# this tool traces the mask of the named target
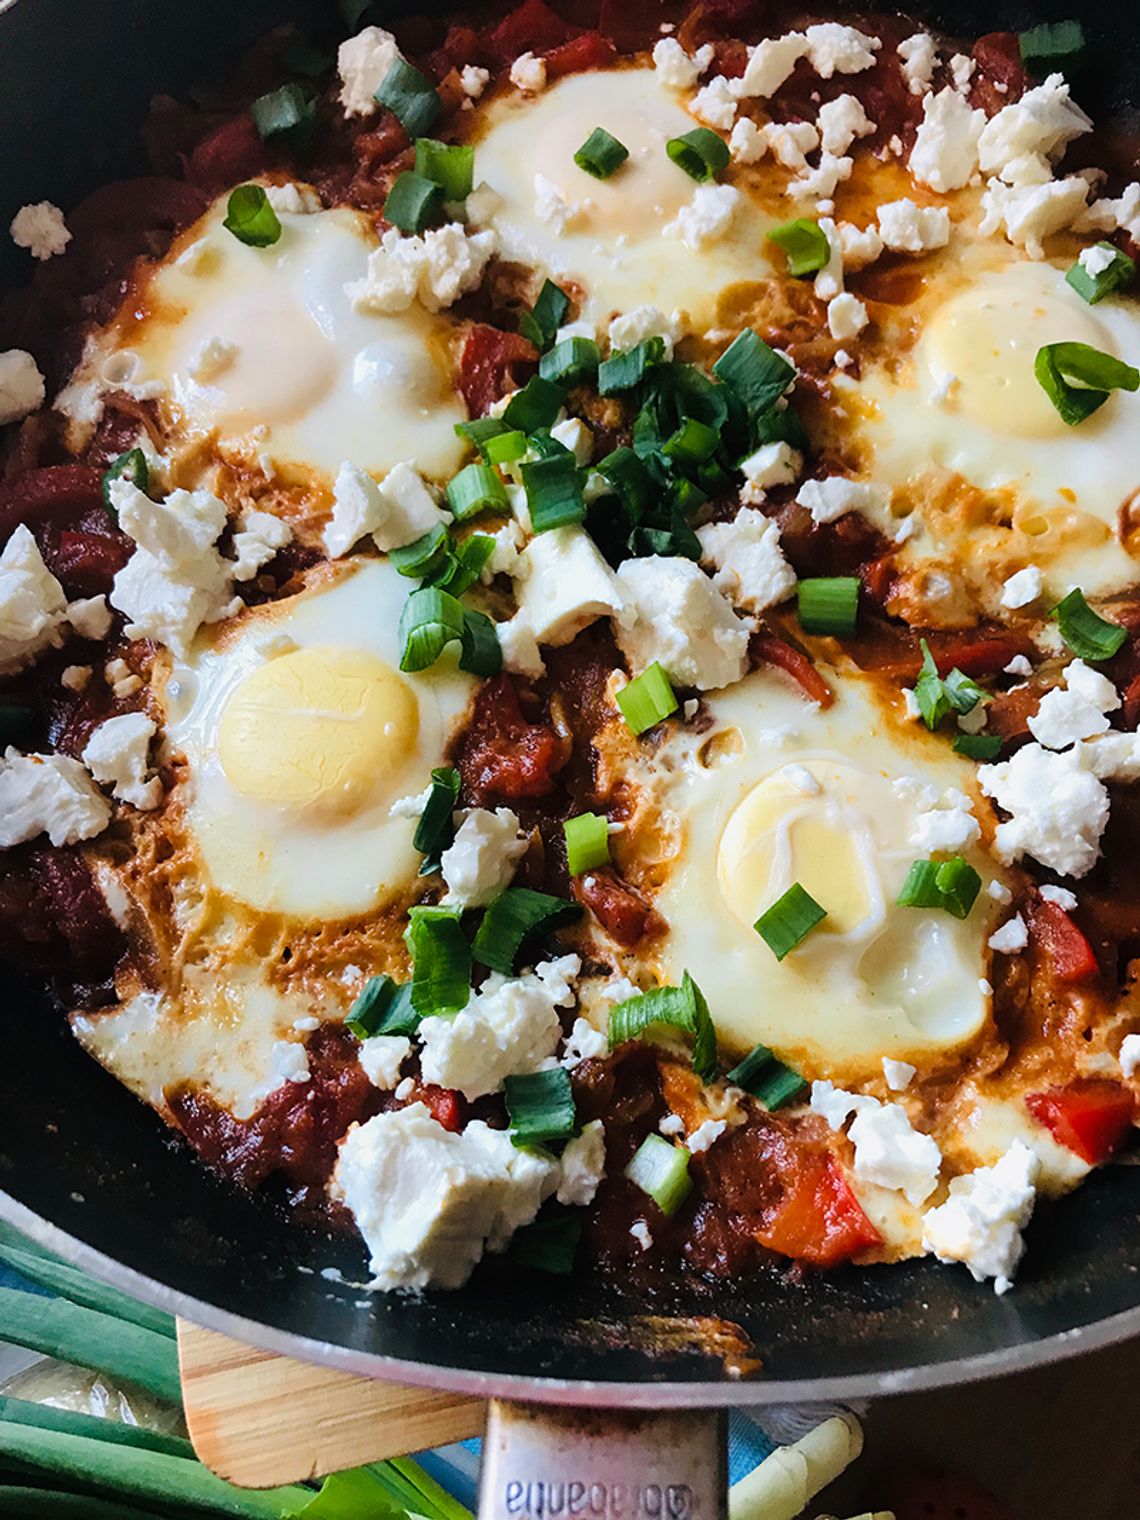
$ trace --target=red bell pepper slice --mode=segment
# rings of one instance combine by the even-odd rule
[[[1030,930],[1035,943],[1049,955],[1055,979],[1060,983],[1074,985],[1087,982],[1097,977],[1100,969],[1090,942],[1068,913],[1054,902],[1041,901],[1034,905],[1029,914]]]
[[[1133,1121],[1134,1103],[1131,1093],[1117,1083],[1105,1080],[1087,1079],[1026,1096],[1026,1105],[1034,1119],[1048,1129],[1055,1140],[1093,1166],[1109,1160],[1123,1142]]]

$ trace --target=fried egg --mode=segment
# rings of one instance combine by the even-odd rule
[[[583,290],[582,316],[595,322],[645,305],[687,311],[695,326],[713,320],[719,294],[732,284],[766,277],[772,272],[764,250],[765,235],[774,223],[744,194],[726,233],[695,251],[681,237],[665,230],[692,203],[697,184],[666,155],[666,141],[689,132],[699,125],[651,69],[573,74],[560,80],[535,100],[516,93],[497,97],[485,107],[483,131],[475,146],[476,179],[485,182],[499,199],[489,223],[498,232],[502,256],[536,267],[557,280],[574,282]],[[599,125],[629,149],[629,158],[606,180],[596,179],[574,164],[574,154]]]
[[[670,926],[665,945],[665,981],[678,981],[687,969],[705,994],[721,1041],[741,1053],[762,1042],[809,1079],[827,1076],[840,1085],[881,1076],[884,1056],[922,1066],[976,1037],[990,1017],[986,943],[994,915],[994,902],[983,889],[965,921],[941,911],[899,907],[895,902],[913,861],[930,857],[918,819],[933,808],[961,806],[971,768],[939,738],[908,728],[878,704],[868,680],[848,672],[830,709],[810,705],[778,675],[759,670],[731,689],[709,699],[712,733],[681,737],[663,799],[683,830],[683,843],[656,905]],[[753,925],[796,882],[828,915],[780,962]],[[976,843],[935,856],[963,853],[987,883],[996,872]]]
[[[421,859],[411,844],[416,819],[390,811],[397,800],[422,791],[442,759],[450,730],[466,708],[474,684],[447,651],[431,669],[413,676],[399,672],[398,623],[409,585],[387,561],[367,560],[296,596],[253,610],[225,634],[201,644],[189,660],[175,666],[166,688],[168,754],[184,761],[186,779],[177,790],[207,877],[217,890],[260,911],[330,921],[368,912],[397,896],[415,881]]]
[[[1119,391],[1078,427],[1065,424],[1034,375],[1034,360],[1041,346],[1076,341],[1132,363],[1140,362],[1140,307],[1127,297],[1113,296],[1091,307],[1066,283],[1064,266],[1026,260],[1009,251],[994,248],[974,249],[964,240],[954,262],[940,261],[917,305],[906,310],[905,320],[918,323],[918,339],[900,361],[890,346],[891,315],[884,316],[887,357],[864,368],[862,382],[839,385],[859,407],[858,431],[871,452],[864,473],[919,505],[938,494],[938,478],[956,474],[991,500],[989,518],[1002,528],[993,538],[959,545],[965,555],[998,560],[997,571],[1032,562],[1043,570],[1047,593],[1056,600],[1076,583],[1090,593],[1110,591],[1136,578],[1137,564],[1122,545],[1117,527],[1121,508],[1140,488],[1140,471],[1131,441],[1140,422],[1140,397]],[[940,558],[954,527],[972,532],[981,527],[978,508],[971,508],[958,523],[927,517],[925,538],[917,535],[904,551],[904,562]]]
[[[133,364],[148,383],[161,385],[176,420],[192,435],[216,432],[223,447],[333,476],[345,459],[379,476],[404,459],[429,476],[445,477],[461,463],[462,447],[453,427],[467,415],[451,381],[447,324],[416,305],[400,316],[355,312],[344,286],[363,278],[377,234],[366,216],[348,208],[307,214],[280,212],[280,240],[266,249],[246,246],[224,228],[224,197],[179,241],[144,286],[140,319],[121,327],[109,352],[103,344],[101,362],[118,368]]]

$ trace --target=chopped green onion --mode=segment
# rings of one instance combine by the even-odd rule
[[[375,99],[391,111],[399,120],[410,138],[415,139],[426,133],[434,123],[441,109],[441,100],[431,81],[417,69],[398,57],[392,64],[375,93]]]
[[[471,145],[448,144],[435,139],[420,136],[415,143],[415,172],[439,186],[446,202],[462,202],[470,194],[473,184],[474,149]]]
[[[554,437],[550,431],[540,430],[530,436],[528,441],[530,450],[537,458],[566,457],[573,458],[572,451],[564,444]]]
[[[386,220],[407,234],[418,234],[443,202],[443,191],[438,184],[416,172],[406,170],[397,177],[384,203],[383,214]]]
[[[685,419],[679,427],[662,446],[663,454],[679,463],[692,466],[702,464],[711,459],[720,444],[720,435],[717,429],[691,417]]]
[[[611,1050],[657,1024],[687,1031],[693,1038],[693,1067],[697,1075],[707,1080],[714,1075],[716,1068],[716,1036],[706,1000],[687,970],[680,987],[670,986],[656,988],[629,999],[613,1008],[610,1015],[608,1037]]]
[[[281,233],[281,224],[261,185],[247,184],[236,187],[230,194],[223,226],[242,243],[252,247],[266,247],[277,243]]]
[[[411,578],[421,579],[439,566],[446,557],[449,549],[448,533],[442,524],[436,524],[428,532],[408,545],[389,551],[389,560],[401,575]]]
[[[386,975],[371,977],[353,1004],[345,1021],[347,1029],[361,1041],[376,1035],[409,1035],[417,1028],[421,1018],[411,1005],[411,984],[399,985]]]
[[[597,380],[599,394],[603,397],[619,394],[632,389],[644,379],[647,371],[651,366],[661,364],[665,357],[664,340],[659,336],[653,336],[636,345],[633,349],[613,354],[599,365]]]
[[[136,447],[119,456],[104,473],[102,479],[102,496],[104,504],[114,516],[115,511],[111,497],[110,488],[116,480],[125,479],[134,485],[145,494],[149,483],[149,473],[146,457],[141,448]]]
[[[565,400],[565,392],[561,386],[535,375],[519,390],[513,394],[503,414],[503,423],[507,429],[518,429],[528,434],[553,425]]]
[[[1080,588],[1074,588],[1053,609],[1049,617],[1057,623],[1065,643],[1080,659],[1097,662],[1107,660],[1117,653],[1127,638],[1127,632],[1124,628],[1101,617],[1089,606]]]
[[[413,839],[413,847],[420,853],[433,858],[437,857],[451,844],[455,832],[453,816],[460,790],[461,780],[459,771],[453,767],[439,767],[432,770],[430,794],[420,815]]]
[[[735,394],[744,406],[750,421],[754,422],[768,414],[793,381],[796,373],[794,366],[777,353],[749,327],[743,330],[713,365],[713,371]]]
[[[797,612],[800,623],[805,632],[820,635],[842,635],[854,633],[857,621],[860,584],[858,577],[818,577],[801,579],[797,587]]]
[[[494,548],[494,538],[488,534],[476,533],[471,535],[447,554],[444,560],[432,568],[425,580],[425,584],[435,586],[447,591],[453,596],[458,597],[477,582]]]
[[[580,905],[552,895],[511,887],[499,894],[487,908],[473,941],[474,956],[478,963],[506,976],[515,975],[524,955],[557,929],[576,921],[583,913]]]
[[[915,699],[924,722],[929,730],[934,731],[951,710],[963,716],[973,710],[980,701],[989,701],[988,693],[980,686],[956,667],[944,678],[939,675],[937,666],[926,640],[921,638],[920,644],[923,654],[923,661],[914,687]]]
[[[943,897],[943,907],[953,916],[959,919],[966,919],[980,891],[981,879],[974,867],[961,857],[955,857],[938,865],[935,878],[936,887]]]
[[[830,246],[826,235],[817,222],[807,219],[794,219],[772,230],[768,235],[769,240],[777,244],[786,254],[788,274],[798,278],[819,271],[828,264],[830,257]]]
[[[778,1060],[766,1046],[758,1043],[749,1054],[726,1075],[726,1082],[744,1089],[760,1100],[769,1111],[775,1110],[803,1091],[806,1085],[800,1074]]]
[[[400,670],[412,673],[428,668],[435,662],[448,644],[464,637],[464,609],[456,598],[438,588],[422,587],[411,594],[401,614],[398,630],[398,638],[402,653]]]
[[[670,159],[695,181],[704,182],[714,179],[727,167],[730,159],[729,145],[715,132],[705,127],[699,127],[681,136],[668,140],[666,150]]]
[[[827,916],[826,912],[799,883],[794,883],[777,901],[765,911],[755,923],[754,927],[775,955],[778,961],[782,961]]]
[[[561,1066],[524,1075],[507,1076],[504,1085],[506,1107],[511,1121],[510,1130],[512,1143],[519,1148],[568,1139],[574,1134],[576,1123],[576,1108],[569,1075]]]
[[[629,157],[629,149],[602,127],[596,127],[574,155],[574,162],[587,173],[600,180],[608,179]]]
[[[1002,738],[997,735],[974,734],[960,733],[955,737],[952,747],[955,752],[975,760],[989,762],[994,761],[1002,748]]]
[[[460,924],[461,908],[415,905],[408,910],[408,923],[404,937],[413,961],[413,977],[410,996],[412,1008],[421,1017],[454,1013],[466,1006],[470,996],[472,952]]]
[[[626,1167],[625,1176],[652,1199],[667,1217],[675,1214],[691,1191],[692,1183],[688,1170],[691,1153],[683,1146],[676,1146],[658,1134],[649,1133]]]
[[[967,918],[980,889],[981,880],[975,869],[961,857],[955,857],[948,861],[917,860],[912,864],[896,901],[898,906],[943,910],[960,919]]]
[[[463,521],[485,510],[506,511],[509,505],[504,487],[497,472],[490,466],[479,463],[471,463],[464,467],[449,483],[446,490],[447,503],[456,520]]]
[[[594,376],[599,368],[600,357],[597,343],[592,339],[577,336],[564,339],[543,355],[539,364],[539,375],[545,380],[570,385],[576,384]]]
[[[510,431],[507,424],[500,417],[486,416],[454,424],[454,432],[476,447],[485,456],[485,448],[490,439]]]
[[[495,625],[484,613],[470,609],[464,609],[464,630],[461,636],[461,651],[458,663],[460,670],[482,677],[491,677],[500,673],[502,666],[502,651]]]
[[[516,1231],[511,1240],[508,1254],[511,1260],[527,1267],[565,1277],[571,1273],[582,1232],[581,1220],[570,1213],[549,1219],[539,1220]]]
[[[1110,261],[1093,275],[1080,258],[1067,271],[1066,281],[1088,304],[1095,304],[1109,294],[1130,284],[1136,275],[1136,264],[1131,258],[1109,242],[1100,242],[1092,249],[1085,252],[1097,252]]]
[[[535,534],[582,521],[586,515],[580,474],[572,455],[562,453],[521,465],[521,473],[533,530]]]
[[[1047,345],[1038,350],[1034,366],[1035,376],[1064,422],[1071,426],[1083,422],[1108,400],[1110,391],[1122,389],[1133,393],[1140,388],[1140,370],[1084,343],[1068,342]]]
[[[1042,23],[1019,34],[1019,48],[1022,62],[1028,66],[1043,62],[1052,68],[1080,53],[1086,44],[1082,24],[1076,20],[1064,20],[1056,23]]]
[[[519,430],[512,430],[488,438],[483,446],[484,457],[490,465],[507,465],[522,457],[527,451],[528,446],[526,434]]]
[[[679,704],[668,677],[661,665],[655,661],[616,694],[617,703],[632,733],[639,736],[675,712]]]
[[[285,137],[298,146],[303,145],[312,135],[316,125],[316,104],[297,83],[291,82],[254,100],[250,107],[250,114],[260,137],[265,141],[275,136]]]
[[[612,452],[597,464],[596,469],[614,488],[624,507],[631,523],[637,523],[651,507],[654,493],[653,480],[645,466],[633,449],[623,446]]]
[[[593,813],[584,813],[564,821],[563,827],[567,850],[568,869],[572,876],[607,864],[610,858],[608,821],[604,816]]]
[[[544,283],[531,311],[521,313],[519,320],[519,331],[542,352],[549,348],[570,307],[569,297],[555,284],[548,279]]]

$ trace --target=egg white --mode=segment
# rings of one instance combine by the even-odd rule
[[[892,785],[899,777],[919,777],[940,793],[969,787],[971,768],[938,737],[905,731],[876,702],[866,680],[849,673],[827,711],[809,704],[780,676],[760,670],[708,702],[715,728],[703,736],[680,735],[667,764],[663,803],[683,829],[683,843],[656,904],[669,925],[663,953],[663,976],[672,983],[688,970],[706,995],[721,1041],[742,1053],[760,1041],[809,1079],[828,1077],[841,1085],[881,1077],[883,1056],[922,1066],[975,1038],[991,1016],[985,974],[995,906],[983,890],[964,922],[940,911],[897,907],[896,898],[912,862],[924,854],[907,837],[923,803]],[[797,880],[832,915],[780,963],[752,924]],[[997,873],[977,847],[964,852],[986,882]],[[820,791],[804,793],[805,770]]]
[[[616,72],[588,72],[565,76],[534,100],[516,92],[492,99],[483,110],[482,134],[476,140],[475,173],[500,199],[488,223],[498,232],[502,254],[581,287],[583,317],[595,321],[645,305],[687,312],[694,326],[714,320],[718,296],[731,284],[768,277],[771,271],[764,249],[765,234],[775,222],[746,197],[726,235],[696,252],[664,229],[692,199],[697,184],[666,155],[666,142],[700,125],[651,69],[638,68]],[[577,166],[572,156],[599,125],[629,149],[629,159],[607,180],[596,179]],[[577,211],[572,222],[560,233],[536,213],[535,175],[546,178]]]
[[[1087,421],[1072,427],[1062,420],[1034,376],[1034,360],[1040,347],[1062,341],[1079,341],[1133,364],[1140,362],[1140,303],[1125,296],[1112,296],[1091,307],[1063,278],[1071,259],[1057,264],[1027,260],[1002,246],[972,246],[964,237],[954,255],[934,266],[918,304],[897,314],[883,310],[885,358],[866,364],[860,381],[839,380],[839,391],[858,414],[857,430],[868,451],[864,474],[921,505],[947,474],[959,476],[992,500],[1002,532],[991,539],[956,542],[944,522],[928,518],[902,552],[903,563],[938,561],[947,548],[991,560],[998,554],[995,589],[1013,565],[1034,563],[1044,571],[1046,595],[1056,600],[1077,583],[1090,594],[1109,592],[1135,580],[1140,566],[1120,542],[1119,510],[1140,488],[1140,470],[1132,440],[1140,423],[1140,395],[1117,392]],[[889,338],[893,323],[918,324],[917,341],[893,351]],[[981,527],[975,514],[955,526],[965,533]]]
[[[208,879],[220,892],[262,911],[332,921],[371,911],[410,887],[421,861],[411,842],[416,819],[389,815],[393,802],[425,789],[433,766],[441,765],[449,732],[466,707],[475,682],[457,669],[454,652],[446,652],[433,668],[416,675],[400,675],[397,628],[409,584],[387,561],[367,560],[343,567],[329,583],[251,612],[226,636],[200,643],[189,660],[176,666],[166,688],[168,754],[184,759],[187,778],[176,791]],[[266,661],[295,661],[305,651],[364,659],[364,681],[387,682],[402,702],[372,749],[351,755],[361,741],[359,714],[307,710],[274,691],[267,711],[254,711],[255,729],[233,740],[227,725],[261,679]],[[353,795],[338,796],[328,779],[347,760]]]
[[[177,422],[192,435],[216,432],[221,445],[278,466],[294,465],[332,477],[345,459],[378,475],[405,459],[431,477],[445,477],[461,462],[463,449],[453,426],[467,415],[451,381],[447,323],[416,306],[397,316],[355,312],[344,286],[362,278],[377,234],[364,213],[342,209],[307,214],[279,213],[282,230],[278,242],[267,248],[247,247],[223,227],[226,205],[224,196],[188,231],[154,273],[144,290],[144,318],[117,334],[115,348],[102,363],[136,362],[140,373],[163,387]],[[213,364],[201,360],[210,344],[218,357]]]

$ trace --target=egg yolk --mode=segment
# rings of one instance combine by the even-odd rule
[[[749,927],[793,884],[798,882],[828,913],[818,931],[845,936],[881,914],[881,896],[871,869],[871,841],[858,806],[861,776],[853,769],[836,783],[836,767],[831,765],[826,791],[807,796],[778,773],[763,779],[735,808],[722,835],[717,859],[718,881],[725,903],[736,918]]]
[[[345,818],[357,812],[375,796],[414,749],[419,727],[418,702],[406,681],[391,667],[367,652],[339,646],[305,647],[265,662],[238,686],[225,707],[219,724],[218,756],[225,775],[236,790],[260,802],[318,817]]]
[[[1053,342],[1078,341],[1108,352],[1114,347],[1102,326],[1076,302],[1046,287],[1022,289],[998,281],[964,291],[941,307],[927,326],[918,351],[934,382],[949,374],[957,378],[953,405],[973,420],[997,431],[1031,439],[1065,435],[1067,427],[1033,374],[1038,349]]]

